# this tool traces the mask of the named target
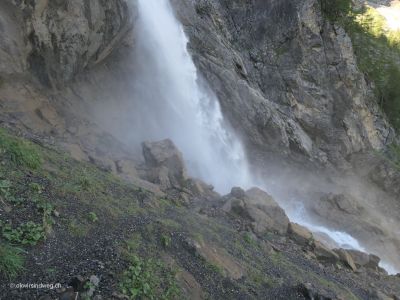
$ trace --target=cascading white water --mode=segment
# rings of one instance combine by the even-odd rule
[[[248,167],[243,148],[241,144],[224,123],[219,103],[214,94],[205,87],[200,84],[196,68],[187,49],[188,40],[180,24],[175,17],[169,0],[138,0],[139,19],[135,27],[136,33],[135,70],[133,98],[138,100],[139,104],[134,107],[134,115],[130,116],[131,124],[138,131],[130,133],[133,142],[171,138],[183,153],[191,175],[202,179],[213,184],[218,192],[227,193],[232,186],[241,186],[246,188],[252,185],[257,185],[258,181],[249,176]],[[329,236],[340,247],[348,248],[365,251],[353,237],[344,232],[332,231],[325,227],[311,223],[302,207],[295,210],[287,206],[287,212],[292,221],[297,222],[316,232],[321,232]],[[385,266],[389,271],[391,266]],[[258,186],[265,187],[265,183]],[[279,201],[279,194],[275,197]]]
[[[360,244],[359,241],[349,234],[345,232],[341,231],[332,230],[322,225],[310,222],[310,217],[304,206],[303,202],[294,200],[291,204],[284,207],[285,211],[292,222],[294,222],[306,227],[314,234],[323,234],[329,237],[335,244],[332,248],[339,248],[355,250],[368,253],[372,253],[368,249]],[[386,270],[389,274],[394,275],[400,272],[394,266],[384,260],[382,260],[379,265],[382,268]]]
[[[247,163],[242,145],[227,128],[224,123],[219,104],[214,94],[200,85],[196,69],[187,49],[188,42],[182,27],[175,17],[172,9],[168,0],[138,0],[139,19],[136,26],[137,34],[137,50],[135,56],[139,76],[135,80],[135,97],[140,100],[140,112],[135,115],[136,128],[142,128],[141,132],[134,133],[137,139],[139,135],[141,140],[171,138],[183,153],[191,175],[201,178],[213,184],[218,192],[226,192],[234,185],[247,185],[248,181]]]

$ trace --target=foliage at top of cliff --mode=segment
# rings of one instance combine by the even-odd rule
[[[352,0],[334,0],[336,1],[321,0],[321,6],[324,13],[328,20],[344,27],[351,38],[360,70],[366,75],[366,79],[372,83],[380,105],[387,115],[392,124],[396,129],[400,130],[400,88],[398,84],[400,81],[400,30],[396,30],[390,29],[385,18],[380,14],[378,10],[370,6],[365,5],[358,9],[352,6]]]

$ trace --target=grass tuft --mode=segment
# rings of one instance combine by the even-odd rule
[[[16,138],[6,134],[4,130],[0,130],[0,153],[8,158],[16,165],[26,167],[30,169],[37,169],[42,165],[42,160],[39,154],[33,144],[24,140]]]
[[[9,279],[15,278],[20,272],[24,270],[24,263],[23,250],[12,246],[7,244],[2,244],[0,247],[0,272]]]

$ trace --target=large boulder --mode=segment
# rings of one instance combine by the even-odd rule
[[[142,145],[144,159],[149,170],[148,175],[148,180],[159,185],[163,190],[184,186],[188,178],[186,169],[181,152],[179,151],[171,140],[165,138],[165,140],[154,142],[144,142]]]
[[[288,229],[288,233],[291,238],[297,243],[302,246],[309,245],[313,239],[313,234],[305,227],[295,223],[290,223]]]
[[[339,259],[339,255],[337,254],[322,243],[318,241],[315,241],[313,246],[316,257],[321,261],[333,263],[336,263]]]
[[[226,196],[227,200],[223,208],[224,210],[233,214],[250,223],[252,230],[256,233],[261,234],[267,231],[272,231],[281,234],[286,234],[289,223],[289,220],[284,211],[269,194],[258,188],[252,188],[246,191],[239,188],[233,188],[230,194]]]
[[[347,251],[352,257],[356,266],[361,267],[362,267],[368,264],[370,260],[370,255],[364,252],[359,251],[355,250],[347,250]]]
[[[380,261],[380,258],[375,255],[365,253],[360,251],[354,250],[347,250],[347,251],[352,257],[356,266],[360,267],[364,267],[373,269],[377,269]]]
[[[356,272],[357,268],[353,259],[353,258],[347,250],[343,249],[334,249],[335,253],[337,253],[341,261],[348,267],[352,270]]]

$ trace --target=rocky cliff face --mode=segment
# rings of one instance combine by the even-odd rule
[[[46,0],[28,1],[15,0],[13,1],[2,1],[0,22],[3,28],[2,32],[7,38],[3,39],[1,60],[2,72],[13,73],[21,73],[28,69],[45,87],[60,87],[66,82],[70,81],[87,67],[100,62],[110,53],[113,48],[124,36],[131,25],[126,1],[105,1],[101,0],[95,1],[50,1]]]
[[[184,5],[179,1],[174,2],[191,38],[191,48],[201,72],[212,86],[217,91],[225,113],[235,128],[241,132],[246,142],[259,149],[284,153],[292,157],[300,154],[320,163],[338,165],[346,168],[346,158],[349,154],[369,149],[380,150],[393,136],[393,132],[375,103],[373,96],[362,75],[357,68],[350,39],[342,29],[331,24],[322,17],[319,2],[315,0],[303,1],[248,1],[189,1]]]
[[[310,0],[294,3],[290,1],[254,1],[250,3],[239,1],[174,1],[174,5],[190,37],[190,48],[201,73],[219,97],[224,114],[249,147],[259,153],[273,152],[288,157],[310,160],[323,165],[332,165],[349,168],[346,158],[353,153],[374,149],[379,150],[393,139],[393,132],[378,108],[364,77],[357,68],[350,40],[344,31],[323,19],[318,0]],[[44,1],[2,1],[1,18],[3,39],[0,62],[2,74],[23,74],[28,71],[46,87],[61,88],[83,71],[94,67],[100,63],[125,40],[134,20],[129,13],[127,1],[62,1],[52,2]],[[81,89],[76,92],[75,98],[98,98],[101,93],[96,94],[97,85],[102,86],[103,82],[94,82],[92,73],[85,92]],[[130,69],[129,57],[121,55],[111,67],[120,74]],[[101,75],[103,80],[112,80],[106,75]]]

